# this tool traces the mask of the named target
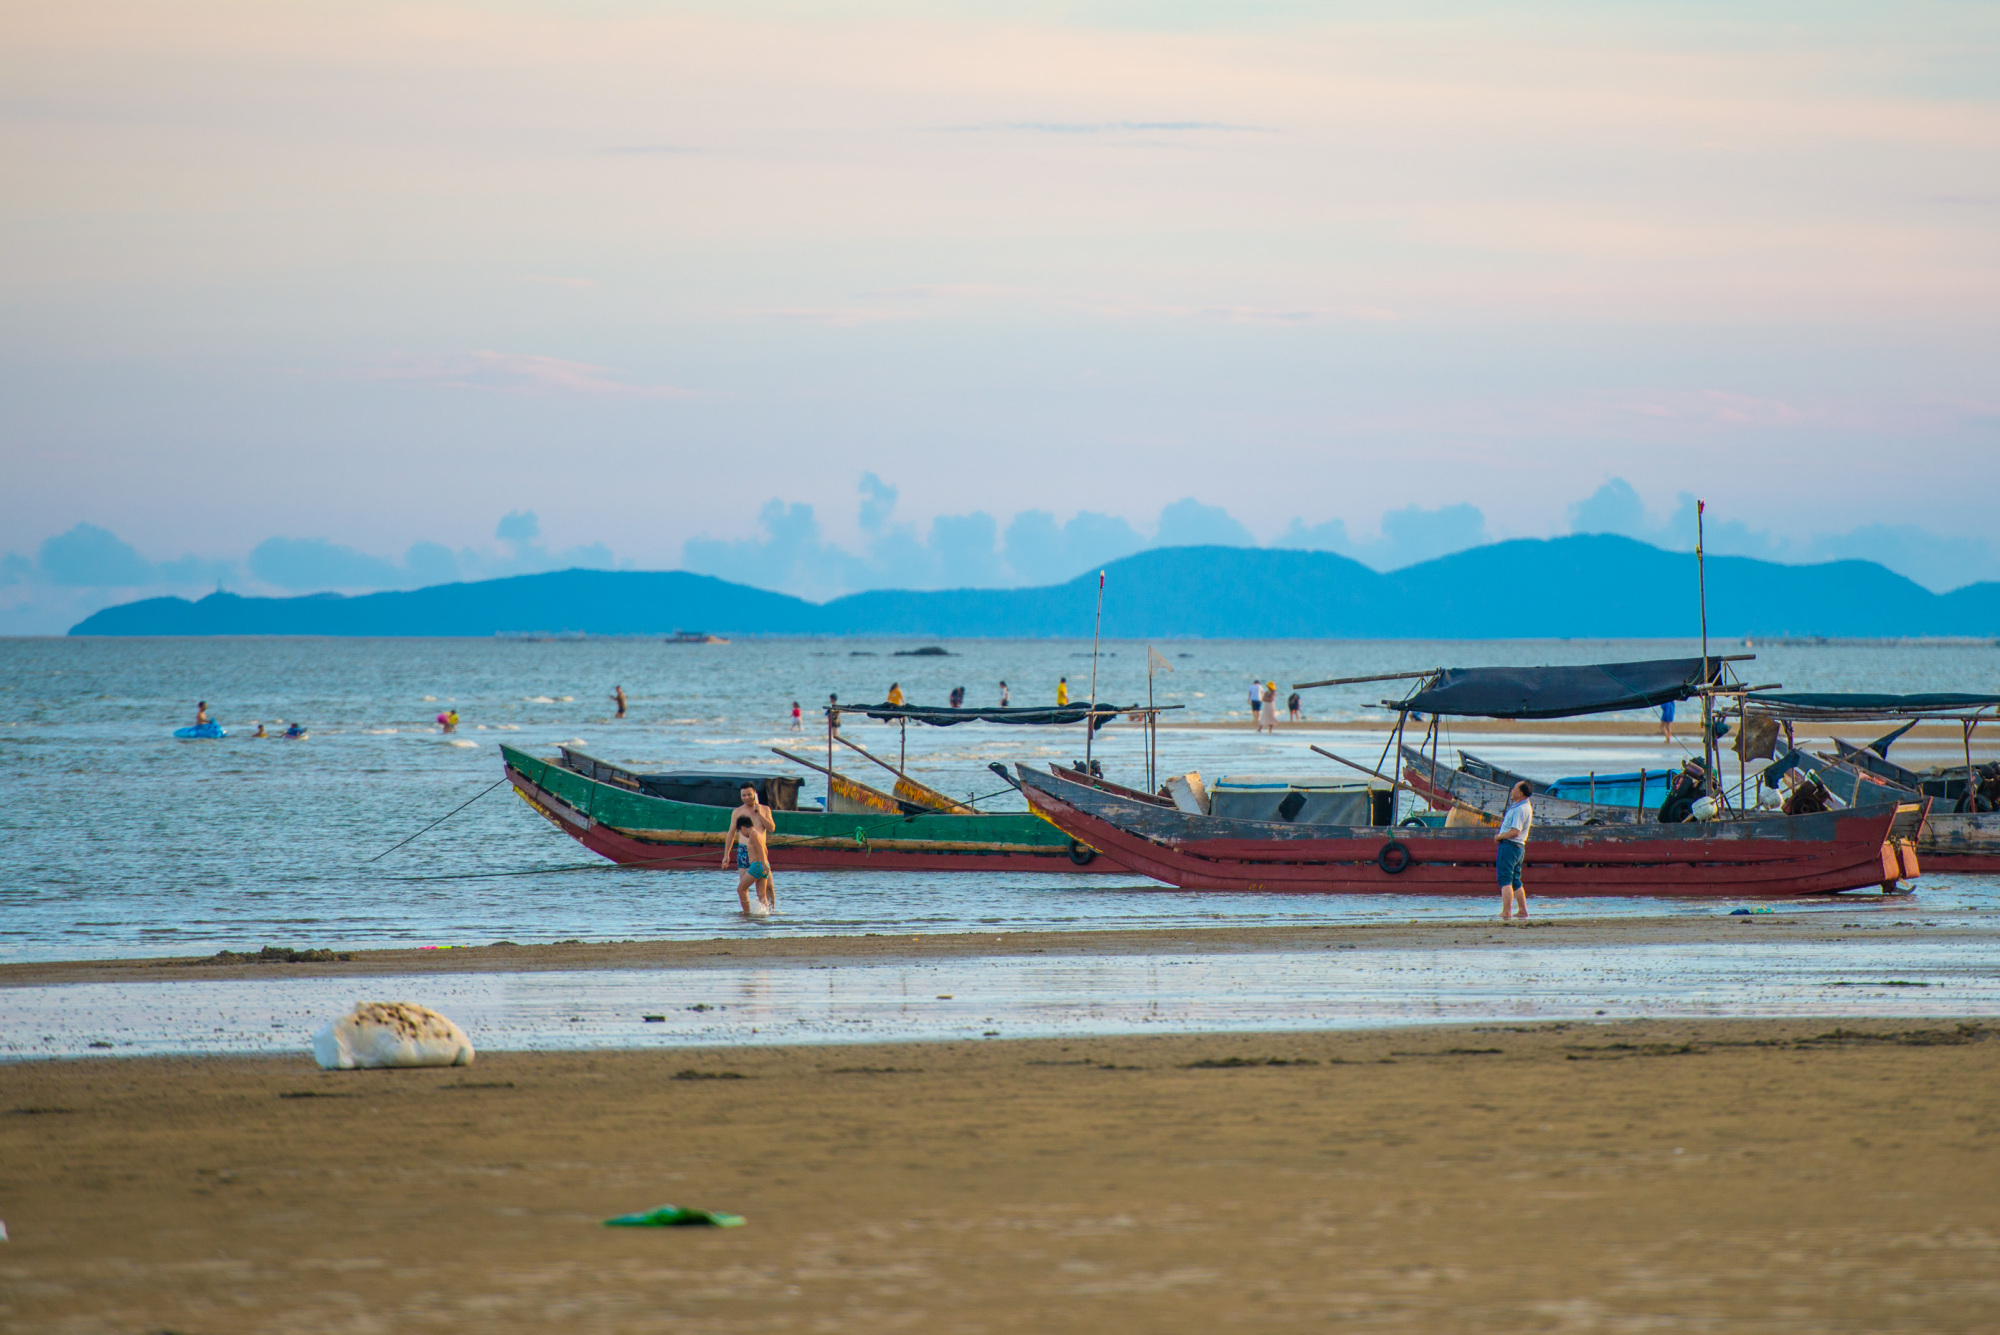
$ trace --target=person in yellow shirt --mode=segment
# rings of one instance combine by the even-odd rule
[[[1056,702],[1058,706],[1066,706],[1069,702],[1069,698],[1066,677],[1059,679],[1056,695]]]
[[[892,683],[885,702],[892,706],[902,706],[906,701],[898,683]]]

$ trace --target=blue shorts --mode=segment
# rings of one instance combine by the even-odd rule
[[[1510,839],[1499,841],[1496,859],[1497,883],[1502,887],[1523,888],[1522,876],[1525,853],[1524,845],[1518,841]]]

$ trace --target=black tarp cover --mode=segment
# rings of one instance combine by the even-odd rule
[[[1427,714],[1522,719],[1554,718],[1644,708],[1693,697],[1702,685],[1702,659],[1692,658],[1577,666],[1493,667],[1444,670],[1424,689],[1398,703],[1397,708]],[[1721,658],[1709,658],[1709,683],[1718,680],[1723,667]]]
[[[1888,694],[1869,693],[1788,693],[1784,694],[1754,694],[1744,698],[1746,708],[1780,718],[1892,719],[1931,716],[1959,717],[2000,706],[2000,695],[1965,693]]]
[[[1086,702],[1058,707],[963,708],[881,705],[841,707],[842,712],[861,712],[874,719],[885,721],[907,720],[934,726],[949,726],[973,721],[1044,726],[1066,725],[1083,721],[1092,712],[1092,706]],[[1120,707],[1100,702],[1093,730],[1100,729],[1118,714],[1145,708],[1136,704]]]

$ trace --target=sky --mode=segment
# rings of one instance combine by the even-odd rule
[[[1190,540],[1326,547],[1386,568],[1492,539],[1610,530],[1686,547],[1690,498],[1707,498],[1719,549],[1800,561],[1866,555],[1938,589],[1999,575],[2000,421],[2000,7],[1986,4],[950,4],[106,3],[0,7],[0,633],[56,633],[94,607],[159,592],[361,590],[575,565],[700,569],[821,598],[863,586],[1043,583],[1139,546]]]

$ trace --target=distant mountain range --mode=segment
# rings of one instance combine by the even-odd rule
[[[1696,560],[1623,537],[1596,535],[1496,543],[1385,574],[1333,553],[1264,548],[1192,547],[1154,549],[1108,564],[1103,633],[1114,638],[1407,638],[1684,637],[1699,632]],[[1093,624],[1096,570],[1061,585],[1033,588],[865,592],[821,604],[687,572],[572,571],[355,596],[155,598],[103,609],[72,628],[71,635],[488,636],[505,633],[663,634],[685,629],[727,634],[989,637],[1088,636]],[[1717,636],[1813,635],[1859,637],[2000,635],[2000,583],[1979,583],[1939,595],[1870,561],[1790,566],[1741,557],[1711,557],[1707,563],[1710,630]]]

